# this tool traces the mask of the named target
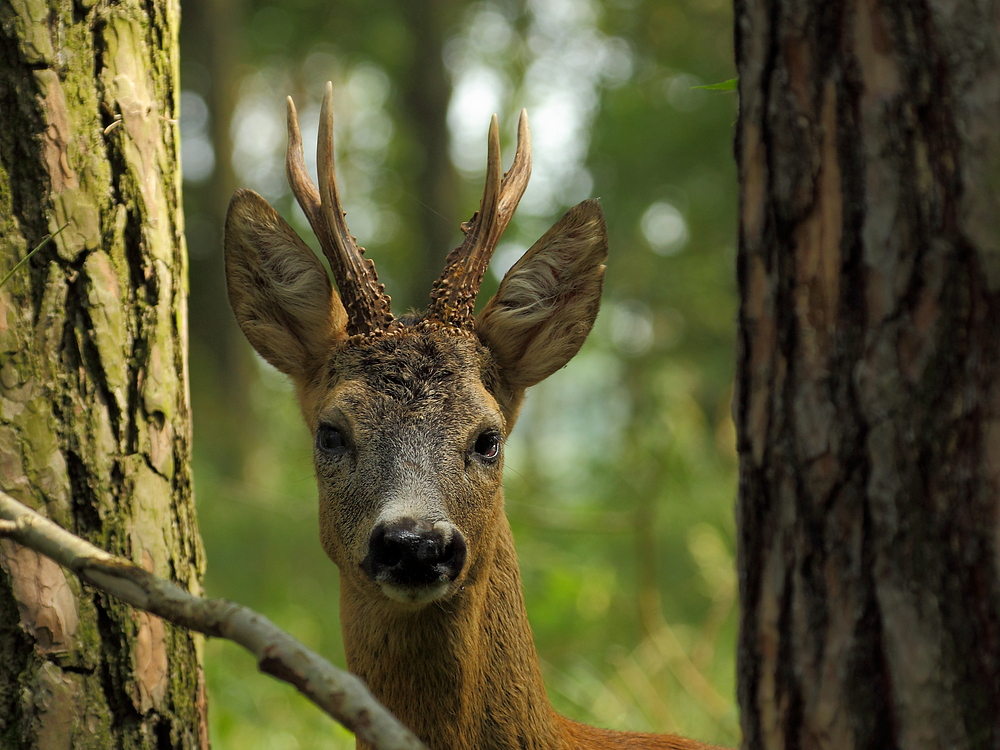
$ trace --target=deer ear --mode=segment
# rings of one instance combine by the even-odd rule
[[[563,366],[576,354],[592,327],[599,308],[607,250],[607,235],[603,213],[597,200],[587,200],[571,209],[507,272],[496,294],[477,317],[476,331],[480,339],[491,351],[501,367],[508,383],[515,388],[526,388],[542,380]]]
[[[326,271],[315,255],[294,231],[261,196],[250,190],[240,189],[234,194],[227,211],[224,242],[227,285],[230,304],[244,335],[261,356],[281,371],[297,379],[307,378],[325,358],[333,344],[345,335],[347,316],[339,297],[333,289]]]

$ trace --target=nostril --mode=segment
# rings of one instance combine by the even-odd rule
[[[373,531],[369,543],[369,554],[378,566],[389,567],[399,564],[407,550],[408,543],[412,535],[406,530],[392,527],[379,523]]]
[[[466,557],[466,545],[463,534],[456,528],[447,546],[445,555],[441,562],[447,568],[449,577],[453,580],[458,576],[464,565]]]
[[[392,566],[398,564],[401,560],[405,552],[405,548],[400,539],[383,534],[376,544],[372,546],[372,550],[379,564],[386,566]]]
[[[417,543],[415,549],[415,557],[419,562],[428,563],[435,563],[441,560],[445,551],[446,547],[444,540],[440,534],[436,534],[433,536],[420,538]]]

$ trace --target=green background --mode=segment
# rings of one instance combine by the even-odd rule
[[[375,260],[398,312],[426,304],[414,289],[450,247],[429,247],[435,229],[459,242],[458,224],[476,209],[481,191],[489,113],[499,113],[506,166],[510,164],[518,110],[529,108],[536,161],[532,184],[497,254],[498,265],[508,264],[575,201],[600,196],[608,220],[610,251],[602,310],[588,342],[570,365],[533,389],[506,452],[505,491],[522,569],[527,607],[555,708],[579,720],[612,728],[677,732],[731,746],[739,741],[735,693],[736,589],[733,516],[737,465],[730,411],[734,340],[735,172],[731,154],[736,94],[695,88],[733,78],[731,8],[720,0],[661,2],[570,0],[424,4],[432,33],[414,24],[411,0],[352,2],[212,0],[183,6],[182,59],[185,200],[191,267],[191,332],[196,494],[208,557],[207,592],[252,606],[339,665],[344,661],[338,625],[338,573],[319,548],[310,440],[285,379],[253,355],[228,311],[222,274],[221,231],[224,206],[235,186],[251,187],[264,194],[310,243],[315,243],[283,180],[284,96],[293,93],[303,118],[308,154],[323,83],[332,79],[336,90],[338,171],[352,230]],[[220,749],[353,747],[353,738],[291,689],[257,673],[252,658],[228,643],[210,640],[206,646],[212,741]],[[422,107],[402,94],[427,50],[443,67],[452,158],[435,162],[454,184],[452,206],[437,205],[418,177],[431,155],[415,134]],[[496,287],[497,277],[488,274],[482,300]]]

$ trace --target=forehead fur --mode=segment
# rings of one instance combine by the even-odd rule
[[[435,401],[454,389],[459,381],[471,378],[481,380],[488,391],[495,394],[497,385],[496,366],[488,350],[473,337],[442,327],[429,329],[404,329],[393,334],[346,345],[334,352],[329,363],[328,373],[332,381],[354,380],[362,382],[370,389],[397,401],[418,405],[421,401]]]

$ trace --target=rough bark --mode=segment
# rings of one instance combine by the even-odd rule
[[[180,214],[177,44],[178,6],[171,0],[106,4],[20,1],[0,3],[0,271],[6,271],[52,231],[68,222],[68,227],[0,290],[0,488],[77,534],[197,593],[203,561],[194,513],[189,464],[190,421],[186,375],[186,263]],[[199,641],[191,634],[82,586],[48,559],[5,540],[0,550],[0,747],[144,748],[208,746]]]
[[[736,420],[741,467],[738,515],[741,619],[738,688],[745,748],[1000,748],[1000,334],[1000,64],[1000,9],[993,3],[892,0],[737,0],[736,43],[741,96],[737,140],[740,179],[739,314]]]

